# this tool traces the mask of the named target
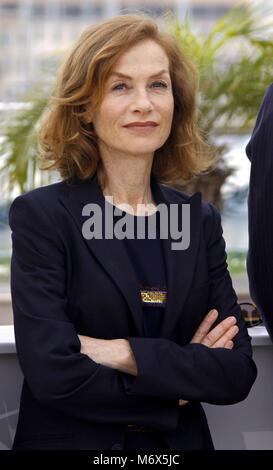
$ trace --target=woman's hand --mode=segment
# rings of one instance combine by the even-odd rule
[[[213,309],[207,314],[199,326],[191,340],[190,343],[196,343],[203,344],[208,347],[213,348],[221,347],[223,348],[232,349],[234,345],[232,340],[239,330],[238,326],[235,325],[236,321],[236,318],[232,316],[226,318],[210,331],[209,331],[211,327],[216,320],[218,314],[217,310]],[[189,402],[180,398],[179,403],[180,407],[181,406]]]
[[[211,327],[215,321],[218,315],[217,310],[213,309],[207,314],[199,326],[190,342],[191,343],[199,343],[211,348],[215,348],[220,347],[229,349],[233,348],[234,344],[232,340],[234,336],[238,333],[239,329],[235,324],[237,319],[233,316],[227,317],[214,328],[209,332]]]
[[[81,343],[81,353],[85,354],[90,357],[93,361],[111,368],[117,369],[123,372],[136,376],[137,374],[137,366],[134,355],[129,344],[128,340],[120,338],[120,339],[107,340],[80,335],[77,335]]]

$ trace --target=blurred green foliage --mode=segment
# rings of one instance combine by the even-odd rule
[[[38,92],[33,90],[26,99],[26,104],[30,104],[18,112],[14,115],[9,117],[8,122],[3,124],[3,129],[4,139],[0,146],[0,174],[2,185],[6,190],[9,195],[15,186],[19,186],[20,194],[37,186],[37,181],[35,184],[35,178],[37,174],[37,156],[38,152],[36,132],[41,118],[48,104],[50,91],[47,89],[42,92],[40,88]],[[38,185],[43,185],[46,179],[50,176],[49,171],[47,175],[43,172],[39,172],[39,180]]]
[[[246,261],[247,251],[242,251],[236,250],[234,251],[228,251],[227,254],[227,259],[228,269],[231,275],[238,274],[246,274]]]
[[[200,76],[199,89],[200,93],[199,108],[199,120],[200,128],[205,132],[237,132],[249,130],[253,127],[265,91],[273,80],[273,8],[268,1],[244,2],[237,5],[221,18],[217,22],[208,34],[194,33],[192,24],[187,20],[181,25],[178,20],[167,15],[167,20],[170,30],[179,40],[181,47],[197,68]]]

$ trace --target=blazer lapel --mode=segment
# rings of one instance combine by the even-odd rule
[[[190,244],[188,248],[184,250],[173,250],[171,247],[172,239],[163,240],[163,246],[167,267],[168,290],[167,297],[167,301],[164,318],[161,326],[160,333],[161,337],[169,337],[174,329],[177,322],[181,317],[184,304],[192,282],[196,260],[197,253],[199,244],[201,213],[200,209],[201,193],[196,193],[185,203],[190,204]]]
[[[190,246],[185,250],[172,250],[172,244],[173,240],[169,237],[162,240],[167,272],[168,291],[164,319],[160,331],[160,336],[169,337],[182,312],[184,304],[192,281],[200,233],[201,211],[201,193],[199,192],[188,198],[183,200],[183,204],[189,203],[190,207]],[[133,265],[121,240],[115,238],[109,239],[84,239],[89,249],[117,285],[128,304],[139,336],[143,336],[144,331],[142,302],[137,279]],[[73,217],[82,235],[82,227],[87,218],[81,214],[84,205],[90,203],[98,204],[102,209],[103,221],[104,223],[105,199],[95,174],[92,178],[84,181],[76,179],[67,181],[67,194],[59,198]],[[160,184],[151,175],[151,186],[154,197],[157,204],[163,203],[167,205],[169,213],[171,203],[181,205],[181,196]]]
[[[168,207],[169,214],[171,204],[178,204],[178,212],[182,210],[182,204],[190,204],[190,243],[188,248],[184,250],[176,250],[172,249],[172,244],[175,240],[171,239],[170,233],[168,239],[162,239],[164,256],[166,264],[167,276],[167,300],[164,317],[159,333],[161,337],[169,337],[175,327],[177,321],[181,318],[183,307],[191,285],[193,277],[199,243],[201,222],[201,194],[199,191],[187,199],[181,200],[181,192],[179,195],[158,183],[152,178],[152,187],[154,196],[157,203],[164,202]]]
[[[139,290],[138,281],[133,266],[122,241],[115,238],[109,239],[86,239],[82,233],[82,228],[83,224],[86,220],[86,216],[82,215],[83,206],[89,203],[98,204],[102,209],[102,223],[104,220],[104,213],[105,199],[102,191],[99,185],[95,174],[92,178],[83,181],[75,179],[67,182],[68,188],[67,195],[60,198],[62,202],[70,213],[75,221],[88,247],[98,261],[115,283],[120,290],[125,299],[132,314],[138,334],[142,336],[144,330],[141,295]]]

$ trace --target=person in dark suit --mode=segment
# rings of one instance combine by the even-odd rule
[[[195,72],[172,35],[160,31],[152,19],[135,15],[121,15],[90,27],[80,38],[61,69],[52,106],[41,126],[39,137],[45,159],[53,161],[49,167],[57,169],[63,177],[61,181],[29,191],[15,198],[10,208],[9,221],[12,232],[11,291],[17,352],[24,377],[18,423],[12,449],[214,449],[202,402],[222,405],[236,403],[246,398],[258,374],[252,356],[251,339],[247,331],[227,267],[220,213],[212,204],[202,201],[200,191],[191,196],[163,183],[168,181],[186,179],[211,166],[211,158],[200,154],[203,144],[196,128],[195,83],[189,70]],[[152,237],[148,227],[155,229]],[[144,228],[144,236],[138,234]]]
[[[246,147],[246,154],[251,163],[251,167],[248,198],[248,213],[249,243],[247,259],[247,270],[248,274],[250,295],[257,307],[263,321],[272,341],[273,341],[273,308],[272,285],[273,271],[272,266],[273,246],[272,242],[273,232],[273,216],[271,206],[271,200],[273,173],[273,160],[272,156],[273,146],[273,83],[267,89],[259,110],[255,126],[250,139]]]

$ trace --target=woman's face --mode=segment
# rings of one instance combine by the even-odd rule
[[[171,80],[169,72],[169,61],[164,49],[152,40],[148,39],[138,43],[123,54],[115,65],[106,83],[103,101],[98,109],[89,117],[97,134],[101,157],[108,153],[115,157],[142,156],[153,157],[155,150],[160,148],[166,141],[170,133],[172,124],[174,105]],[[156,126],[142,127],[124,127],[132,122],[146,122],[151,121],[157,124]]]

